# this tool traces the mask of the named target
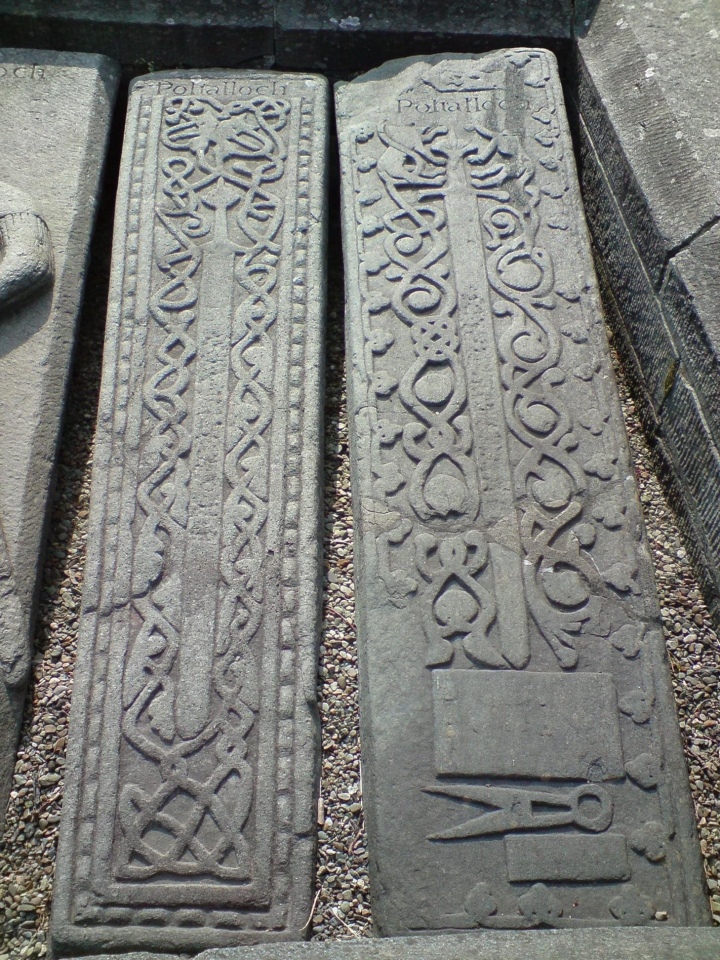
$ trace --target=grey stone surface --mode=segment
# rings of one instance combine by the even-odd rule
[[[46,516],[52,488],[54,464],[102,166],[118,79],[116,65],[102,57],[0,48],[0,342],[0,821],[5,816],[29,666]]]
[[[606,0],[583,21],[576,56],[573,100],[583,192],[601,269],[608,313],[643,405],[642,416],[655,437],[713,617],[720,617],[720,532],[716,506],[720,492],[720,396],[718,392],[718,291],[720,287],[720,172],[717,107],[720,97],[720,22],[717,2],[702,0],[661,1],[648,5]]]
[[[212,72],[149,75],[132,86],[119,188],[81,625],[51,932],[57,954],[138,948],[195,951],[216,945],[302,937],[312,905],[318,751],[315,679],[320,593],[319,481],[324,270],[327,85],[322,78],[300,75]]]
[[[484,930],[480,933],[339,941],[328,943],[302,943],[213,950],[202,953],[196,960],[716,960],[720,953],[720,934],[716,929],[686,928],[681,930],[667,926],[654,929],[622,929],[507,931]],[[167,955],[135,953],[116,960],[177,960]],[[95,956],[92,960],[106,960]]]
[[[3,43],[103,53],[133,68],[152,66],[238,67],[249,62],[261,63],[273,54],[273,0],[213,0],[209,3],[196,0],[51,0],[0,0],[0,37]]]
[[[655,591],[601,315],[556,65],[545,51],[516,49],[483,56],[399,60],[337,89],[346,266],[349,410],[356,540],[357,605],[364,779],[374,917],[382,934],[452,929],[708,923],[708,916]]]
[[[483,50],[497,46],[501,38],[522,37],[526,43],[532,38],[547,43],[570,40],[572,30],[572,0],[525,0],[508,4],[505,0],[486,0],[482,3],[454,0],[431,4],[413,0],[391,5],[381,0],[370,0],[357,4],[327,0],[275,0],[275,54],[278,65],[289,68],[308,68],[328,70],[347,76],[349,72],[368,68],[394,56],[401,56],[409,51],[426,54],[450,50]]]

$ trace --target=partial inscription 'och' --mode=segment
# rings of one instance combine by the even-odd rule
[[[72,788],[66,801],[53,939],[61,952],[107,944],[189,950],[259,939],[300,937],[310,911],[313,868],[313,797],[317,750],[313,683],[319,602],[318,528],[319,452],[316,442],[320,412],[321,309],[326,103],[325,83],[317,77],[209,74],[203,78],[161,75],[136,83],[130,103],[114,254],[113,286],[96,457],[83,620],[71,731]],[[259,93],[282,85],[283,96]]]
[[[554,59],[545,51],[518,49],[480,56],[399,60],[338,89],[347,287],[350,416],[356,525],[363,740],[375,918],[383,933],[449,929],[641,924],[665,915],[675,924],[707,922],[685,775],[659,627],[659,615],[602,323]]]

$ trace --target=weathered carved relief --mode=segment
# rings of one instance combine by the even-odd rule
[[[0,181],[0,295],[0,313],[7,307],[34,295],[51,281],[53,276],[53,256],[49,230],[44,218],[37,211],[35,202],[26,194],[5,181]]]
[[[49,230],[43,216],[36,212],[37,205],[27,194],[6,182],[0,180],[0,322],[9,309],[36,295],[53,280],[53,256]],[[26,682],[30,666],[32,653],[27,640],[25,625],[29,620],[28,612],[24,610],[16,582],[6,536],[0,516],[0,679],[11,688],[18,688]]]
[[[365,685],[364,745],[371,793],[368,802],[379,923],[384,933],[430,928],[566,926],[648,922],[658,915],[678,924],[705,921],[686,785],[661,649],[659,617],[596,294],[557,76],[549,53],[511,49],[483,57],[402,61],[340,88],[337,95],[342,157],[357,528],[359,532],[358,598]]]
[[[83,678],[90,704],[76,704],[75,728],[79,784],[65,820],[65,912],[55,925],[60,949],[113,937],[124,945],[194,948],[246,940],[299,937],[311,904],[315,752],[314,672],[318,603],[318,429],[320,372],[325,108],[324,81],[308,77],[208,75],[204,78],[148,78],[134,85],[123,175],[126,200],[117,220],[115,291],[101,415],[102,431],[94,478],[93,547],[86,574],[84,638],[89,667]],[[239,97],[234,89],[242,79],[249,90]]]

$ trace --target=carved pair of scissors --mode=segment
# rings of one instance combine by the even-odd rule
[[[534,791],[518,788],[462,785],[425,788],[424,792],[442,795],[481,804],[494,808],[460,825],[429,837],[434,840],[454,839],[488,835],[519,830],[530,830],[571,825],[595,832],[601,832],[609,827],[613,814],[613,806],[609,794],[599,786],[586,784],[564,793]]]

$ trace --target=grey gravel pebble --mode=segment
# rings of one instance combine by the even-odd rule
[[[37,631],[33,676],[5,831],[0,842],[0,960],[45,956],[57,832],[63,788],[63,766],[84,558],[92,443],[102,344],[104,268],[96,264],[85,313],[62,450]],[[362,810],[353,581],[352,533],[343,360],[342,295],[337,257],[334,253],[328,322],[324,528],[325,590],[319,692],[323,724],[321,801],[318,806],[318,880],[315,906],[308,920],[314,938],[324,940],[371,936],[366,839]],[[712,907],[720,924],[720,760],[720,644],[710,622],[672,512],[664,496],[624,380],[619,373],[619,385],[656,572],[682,733],[687,757]],[[107,249],[111,216],[107,216],[96,247]]]

